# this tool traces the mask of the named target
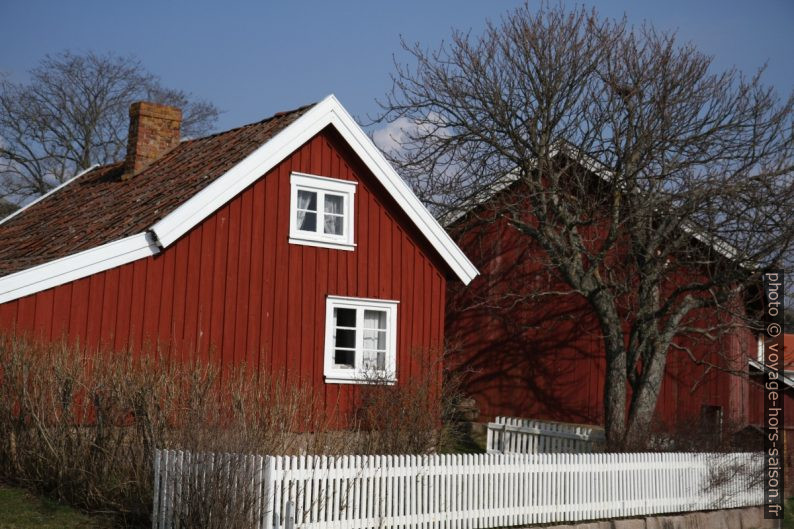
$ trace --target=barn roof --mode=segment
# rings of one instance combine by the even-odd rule
[[[90,169],[0,222],[0,303],[39,291],[135,260],[158,253],[260,177],[325,126],[333,125],[346,140],[456,274],[465,284],[478,274],[476,269],[410,190],[366,135],[332,95],[319,103],[276,114],[262,121],[202,138],[184,141],[133,178],[123,179],[123,162]]]

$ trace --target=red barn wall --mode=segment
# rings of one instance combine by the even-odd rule
[[[765,420],[765,390],[763,385],[765,381],[764,377],[757,373],[753,377],[750,383],[750,410],[748,422],[752,425],[763,427]],[[783,414],[783,424],[788,428],[794,428],[794,389],[786,388],[785,384],[781,383],[784,390],[778,393],[782,394]],[[793,447],[789,447],[790,452]]]
[[[504,415],[583,423],[603,424],[603,410],[605,359],[601,329],[586,300],[576,293],[564,294],[569,288],[544,266],[542,249],[530,243],[502,220],[481,222],[472,218],[460,227],[455,240],[482,273],[467,288],[450,285],[446,323],[447,335],[453,354],[450,360],[464,377],[466,392],[476,400],[481,413],[480,420],[488,420],[497,415]],[[747,379],[727,373],[728,369],[740,372],[747,369],[747,355],[755,352],[755,336],[745,328],[714,341],[682,340],[696,359],[706,363],[698,364],[682,351],[671,349],[656,410],[656,420],[664,429],[685,428],[700,420],[702,405],[722,406],[724,424],[745,424],[749,412]],[[553,295],[532,297],[542,291],[556,291]],[[702,313],[700,319],[714,316]]]
[[[466,288],[449,288],[447,316],[447,335],[453,355],[449,360],[459,369],[465,381],[465,391],[476,399],[483,421],[498,415],[542,418],[565,421],[595,423],[600,422],[604,362],[599,343],[600,332],[596,321],[576,296],[530,297],[533,293],[548,289],[555,280],[536,261],[538,249],[528,245],[499,222],[487,223],[462,233],[457,242],[482,273]]]
[[[69,339],[91,347],[123,349],[129,345],[135,353],[157,344],[168,358],[212,360],[223,366],[242,363],[262,371],[305,377],[325,398],[327,407],[348,402],[355,390],[354,386],[323,383],[326,294],[398,300],[397,381],[405,381],[436,360],[444,340],[444,311],[447,268],[395,203],[337,133],[328,127],[161,253],[125,265],[0,305],[0,329],[26,332],[47,340]],[[355,252],[289,244],[290,172],[295,171],[360,182],[355,197]]]

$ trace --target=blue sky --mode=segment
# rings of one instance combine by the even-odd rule
[[[453,27],[478,31],[486,18],[495,18],[521,1],[344,1],[242,2],[170,1],[148,2],[3,0],[0,9],[0,70],[15,80],[25,80],[27,71],[45,54],[68,50],[79,52],[91,50],[137,56],[149,70],[160,76],[167,86],[183,89],[214,103],[224,111],[217,128],[224,129],[263,118],[276,111],[296,107],[334,92],[353,115],[361,118],[378,111],[374,100],[389,90],[393,54],[399,53],[399,37],[436,47]],[[690,2],[678,0],[645,2],[615,0],[597,2],[602,15],[627,16],[632,24],[648,20],[661,29],[677,30],[681,38],[694,41],[704,52],[714,55],[717,67],[735,66],[749,72],[768,61],[766,80],[787,95],[794,86],[794,2],[783,0]]]

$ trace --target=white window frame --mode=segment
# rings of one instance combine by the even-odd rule
[[[357,185],[355,181],[343,180],[297,172],[291,172],[291,179],[290,220],[289,243],[352,251],[355,249],[354,218],[354,199]],[[324,234],[322,230],[324,223],[324,198],[326,194],[339,195],[343,197],[343,235]],[[298,229],[297,215],[298,195],[299,190],[317,193],[316,233]]]
[[[759,333],[757,337],[757,361],[762,364],[765,364],[765,336],[763,333]]]
[[[397,328],[397,321],[398,301],[366,298],[359,298],[328,295],[326,299],[326,328],[324,352],[324,374],[326,383],[353,384],[381,383],[392,384],[396,382]],[[361,368],[363,353],[363,334],[362,330],[363,312],[369,308],[386,312],[386,341],[385,370],[366,371]],[[353,369],[336,367],[335,360],[335,330],[333,313],[335,308],[356,309],[355,365]]]

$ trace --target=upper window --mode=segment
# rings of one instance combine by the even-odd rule
[[[354,213],[354,197],[357,183],[355,182],[293,172],[291,176],[290,242],[296,244],[304,244],[338,249],[353,250],[355,246],[353,217]]]
[[[391,383],[396,380],[396,334],[397,302],[382,300],[328,296],[326,316],[325,365],[325,377],[327,382],[351,383],[358,382],[372,382]]]

